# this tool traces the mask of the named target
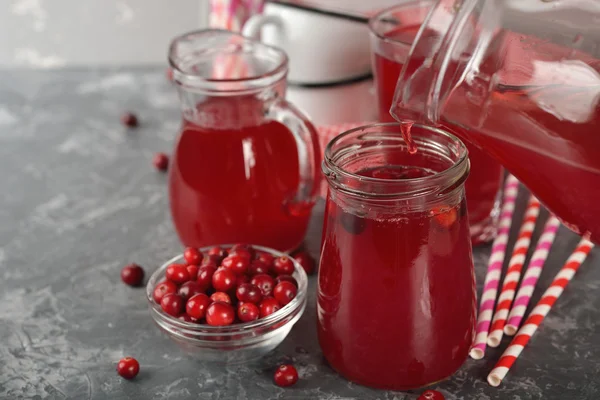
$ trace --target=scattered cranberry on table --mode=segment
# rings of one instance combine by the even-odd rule
[[[293,365],[288,364],[284,364],[279,366],[275,372],[274,376],[274,380],[275,384],[281,387],[286,387],[294,385],[298,380],[298,373],[296,369]]]
[[[255,249],[248,245],[236,245],[228,250],[218,247],[214,247],[204,254],[198,249],[189,247],[184,250],[185,263],[172,263],[165,268],[165,279],[157,284],[153,292],[153,298],[165,313],[188,323],[204,323],[214,326],[226,326],[231,324],[249,322],[266,317],[278,311],[296,297],[299,283],[291,275],[295,269],[294,261],[288,256],[274,258],[269,254]]]
[[[120,376],[124,378],[129,380],[134,378],[138,375],[140,367],[138,362],[135,358],[131,357],[125,357],[118,362],[117,367],[117,371]]]
[[[434,390],[427,390],[421,394],[417,400],[445,400],[445,398],[443,394],[438,391]]]
[[[168,156],[164,153],[160,152],[154,154],[153,160],[153,164],[157,170],[162,171],[166,171],[168,168],[169,160]]]
[[[186,261],[188,265],[197,265],[201,263],[203,258],[203,255],[197,248],[189,247],[185,249],[183,254]]]
[[[144,277],[144,271],[142,267],[136,264],[129,264],[124,267],[121,271],[121,278],[124,283],[130,286],[136,287],[141,285],[143,281]]]
[[[223,302],[218,301],[210,304],[207,309],[206,314],[206,321],[208,325],[215,326],[224,326],[231,325],[235,318],[235,313],[234,309],[230,304]]]
[[[134,114],[130,112],[127,112],[122,115],[120,119],[122,124],[128,127],[137,127],[138,125],[138,120],[135,114]]]
[[[293,256],[296,261],[302,266],[308,276],[314,273],[315,269],[315,261],[308,253],[304,251],[300,251]]]

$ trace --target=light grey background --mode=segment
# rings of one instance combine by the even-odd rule
[[[79,65],[109,65],[166,63],[166,50],[170,39],[180,33],[207,26],[210,0],[4,0],[0,0],[0,67],[52,68]]]

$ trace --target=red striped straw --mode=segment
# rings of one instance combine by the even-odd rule
[[[504,331],[505,335],[513,336],[517,331],[524,316],[535,287],[553,243],[560,225],[560,221],[555,216],[551,215],[546,223],[545,227],[530,261],[518,291],[507,321]]]
[[[531,194],[518,237],[514,247],[498,300],[497,308],[495,312],[487,342],[490,347],[497,347],[500,343],[503,336],[504,327],[520,280],[523,267],[529,247],[531,243],[531,239],[540,210],[540,202]]]
[[[479,312],[474,343],[470,351],[470,356],[475,359],[480,359],[484,357],[487,341],[488,333],[496,299],[499,282],[506,251],[506,246],[508,239],[517,196],[519,187],[519,181],[512,175],[508,175],[504,186],[503,203],[499,223],[499,227],[497,235],[493,242],[492,249],[488,263],[488,268],[486,274]]]
[[[578,246],[558,273],[552,283],[546,291],[512,341],[505,351],[496,365],[489,374],[487,379],[490,385],[498,387],[537,329],[556,301],[560,296],[569,282],[573,277],[591,250],[595,246],[588,239],[581,239]]]

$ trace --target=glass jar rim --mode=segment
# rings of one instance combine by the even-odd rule
[[[250,92],[273,85],[287,76],[289,60],[287,54],[278,48],[227,30],[219,29],[202,29],[185,33],[172,39],[169,47],[168,60],[173,72],[173,81],[191,91],[214,92]],[[223,55],[232,55],[248,47],[261,53],[261,60],[271,59],[272,65],[261,73],[250,74],[242,77],[213,77],[202,74],[186,71],[182,64],[184,60],[178,47],[187,42],[194,44],[186,51],[196,56],[217,56],[219,51]]]
[[[347,194],[375,198],[411,199],[417,197],[440,194],[461,185],[467,178],[470,167],[467,148],[459,138],[446,130],[431,126],[414,123],[412,127],[412,137],[419,149],[419,144],[429,143],[424,141],[421,131],[429,132],[455,146],[453,150],[448,147],[456,156],[451,165],[445,169],[424,177],[395,179],[368,177],[351,172],[338,165],[339,159],[348,148],[353,146],[349,143],[335,150],[337,145],[353,138],[365,139],[369,134],[375,137],[368,139],[382,139],[383,135],[393,133],[394,139],[406,147],[406,143],[400,134],[400,123],[377,123],[357,127],[341,133],[332,139],[326,147],[322,166],[322,170],[330,185]],[[359,186],[368,186],[369,190],[361,190]],[[438,148],[441,143],[436,143]],[[429,142],[433,143],[430,138]]]
[[[413,41],[403,41],[391,38],[385,35],[386,32],[383,32],[374,25],[386,19],[386,15],[398,10],[411,7],[418,6],[421,8],[426,6],[433,7],[435,0],[410,0],[399,4],[385,8],[370,17],[368,23],[370,33],[385,42],[393,44],[400,44],[409,46],[412,46]]]

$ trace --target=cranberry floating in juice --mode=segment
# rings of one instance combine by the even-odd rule
[[[389,111],[394,95],[395,86],[401,71],[408,56],[411,46],[428,11],[432,6],[433,2],[420,1],[404,1],[398,5],[383,11],[373,17],[370,22],[373,66],[377,94],[379,113],[379,120],[385,122],[393,122],[394,120]],[[463,139],[468,150],[471,166],[471,170],[465,186],[472,241],[476,244],[490,240],[494,236],[496,229],[496,221],[499,210],[498,194],[501,186],[502,174],[502,167],[494,158],[485,153],[467,140],[459,125],[444,124],[444,129],[448,130]],[[404,73],[409,75],[415,72],[413,68]]]
[[[429,13],[426,24],[416,38],[399,79],[391,111],[398,118],[461,127],[461,134],[497,159],[529,188],[538,199],[570,228],[579,234],[590,234],[593,241],[600,242],[600,216],[598,204],[600,197],[600,39],[600,2],[593,0],[572,2],[457,0],[436,3]]]
[[[172,219],[181,240],[187,246],[199,247],[216,243],[242,242],[259,244],[282,250],[292,250],[302,242],[306,230],[319,178],[318,163],[319,154],[315,128],[306,118],[284,99],[286,86],[287,58],[281,51],[227,31],[205,30],[186,34],[174,39],[171,45],[169,57],[183,109],[183,123],[173,154],[170,169],[170,199]]]
[[[331,366],[347,379],[364,385],[395,390],[406,390],[430,384],[452,375],[467,358],[474,334],[476,297],[471,245],[464,190],[469,168],[466,148],[456,137],[442,130],[415,124],[411,130],[418,152],[410,155],[398,124],[376,124],[351,130],[334,138],[326,148],[323,169],[329,183],[318,282],[318,336],[323,353]]]

